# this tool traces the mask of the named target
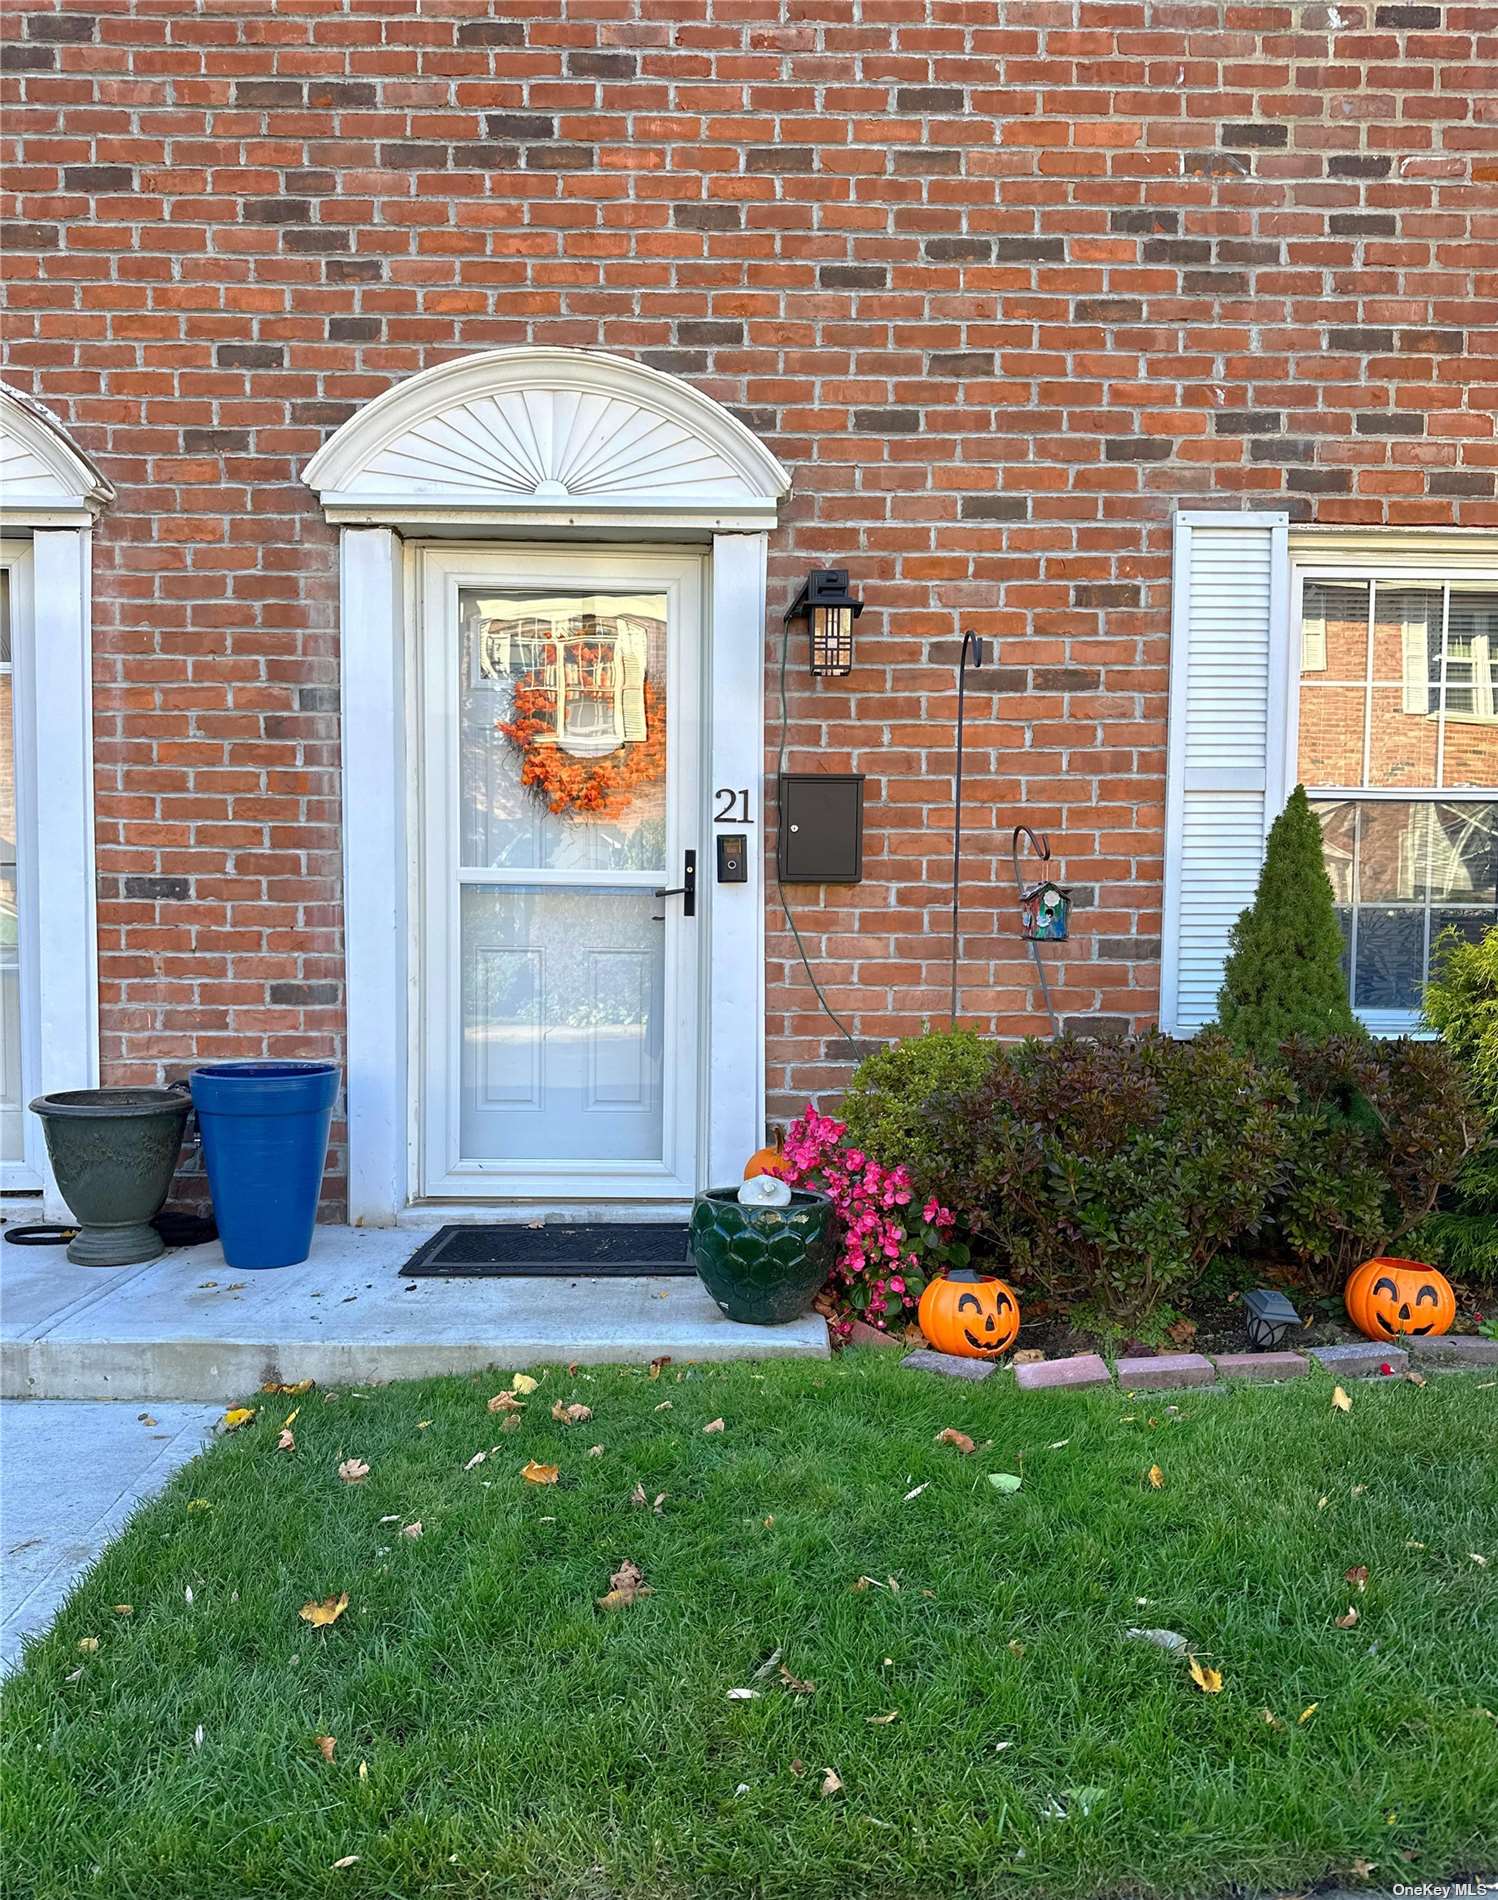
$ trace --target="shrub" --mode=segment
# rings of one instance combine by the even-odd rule
[[[929,1200],[916,1215],[917,1199],[909,1172],[901,1163],[890,1167],[845,1141],[845,1124],[809,1106],[788,1131],[779,1173],[792,1184],[819,1187],[832,1198],[840,1231],[838,1258],[824,1290],[834,1307],[834,1327],[846,1336],[855,1317],[884,1331],[910,1323],[928,1280],[948,1265],[966,1265],[969,1249],[954,1241],[951,1211]]]
[[[1290,1138],[1285,1168],[1272,1213],[1279,1235],[1323,1290],[1336,1291],[1359,1261],[1390,1248],[1433,1211],[1441,1190],[1455,1181],[1480,1140],[1485,1123],[1459,1065],[1443,1045],[1404,1038],[1378,1041],[1360,1035],[1315,1041],[1292,1039],[1280,1055],[1296,1094],[1287,1121]]]
[[[1423,1017],[1465,1072],[1477,1104],[1488,1119],[1487,1138],[1468,1159],[1450,1193],[1443,1196],[1437,1212],[1417,1230],[1416,1241],[1454,1273],[1498,1285],[1498,927],[1492,927],[1475,944],[1443,937],[1433,976],[1425,991]]]
[[[1258,1231],[1285,1158],[1284,1081],[1210,1031],[1189,1043],[1154,1035],[1115,1044],[1068,1038],[1009,1050],[975,1089],[949,1095],[941,1102],[939,1155],[932,1184],[972,1240],[974,1254],[1062,1302],[1089,1302],[1111,1324],[1137,1330],[1161,1301],[1199,1276],[1220,1250]]]
[[[857,1068],[842,1106],[849,1142],[883,1162],[906,1164],[917,1183],[923,1183],[939,1153],[940,1137],[933,1125],[930,1105],[943,1095],[976,1087],[986,1078],[998,1056],[999,1044],[983,1041],[970,1030],[930,1032],[891,1045],[864,1059]]]
[[[1324,864],[1321,828],[1302,787],[1297,787],[1270,831],[1254,900],[1232,927],[1229,953],[1218,1001],[1218,1024],[1234,1043],[1269,1062],[1289,1037],[1361,1033],[1351,1007],[1342,961],[1343,939],[1335,914],[1333,892]]]

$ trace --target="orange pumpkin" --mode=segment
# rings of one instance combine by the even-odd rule
[[[782,1130],[776,1129],[773,1145],[764,1147],[754,1153],[745,1166],[743,1178],[747,1180],[763,1174],[781,1175],[784,1164],[784,1135]]]
[[[1019,1302],[1011,1287],[996,1277],[983,1275],[971,1269],[954,1269],[947,1277],[931,1280],[921,1297],[917,1314],[922,1332],[934,1350],[955,1355],[993,1359],[1013,1345],[1020,1326]]]
[[[1445,1334],[1451,1327],[1456,1313],[1455,1295],[1446,1277],[1429,1265],[1404,1258],[1374,1257],[1357,1268],[1347,1282],[1344,1298],[1350,1320],[1368,1337],[1375,1340],[1408,1335],[1421,1336]]]

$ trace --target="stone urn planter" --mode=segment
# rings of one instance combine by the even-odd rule
[[[739,1203],[738,1186],[704,1191],[695,1198],[690,1225],[690,1246],[698,1275],[726,1317],[747,1324],[772,1325],[789,1323],[804,1313],[831,1270],[834,1251],[833,1205],[826,1194],[795,1188],[787,1206],[753,1206]]]
[[[149,1261],[164,1253],[164,1242],[150,1223],[166,1199],[175,1171],[190,1103],[186,1094],[160,1087],[60,1091],[37,1097],[29,1105],[42,1121],[47,1150],[58,1188],[80,1229],[66,1251],[70,1261],[85,1266],[118,1266]]]

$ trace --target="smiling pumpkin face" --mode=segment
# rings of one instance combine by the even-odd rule
[[[1345,1291],[1346,1308],[1353,1323],[1369,1338],[1378,1339],[1445,1334],[1455,1318],[1455,1298],[1449,1282],[1435,1269],[1421,1262],[1398,1258],[1377,1257],[1362,1264],[1349,1279]]]
[[[960,1356],[994,1358],[1013,1344],[1018,1332],[1020,1320],[1018,1301],[1012,1289],[999,1278],[961,1269],[930,1283],[922,1294],[918,1311],[920,1329],[935,1350]]]

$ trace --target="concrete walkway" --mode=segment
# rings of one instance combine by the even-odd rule
[[[127,1403],[0,1403],[0,1672],[19,1662],[23,1641],[44,1631],[75,1581],[144,1500],[154,1495],[200,1448],[221,1411],[217,1405],[159,1404],[150,1409]]]
[[[398,1229],[318,1228],[310,1259],[299,1266],[264,1272],[233,1272],[217,1244],[177,1250],[147,1265],[108,1270],[72,1266],[61,1248],[0,1247],[0,1396],[10,1398],[226,1401],[270,1380],[363,1383],[550,1361],[641,1363],[665,1354],[679,1361],[827,1356],[826,1325],[813,1314],[781,1327],[750,1327],[727,1321],[695,1277],[544,1279],[402,1279],[397,1269],[421,1243],[421,1234]]]

